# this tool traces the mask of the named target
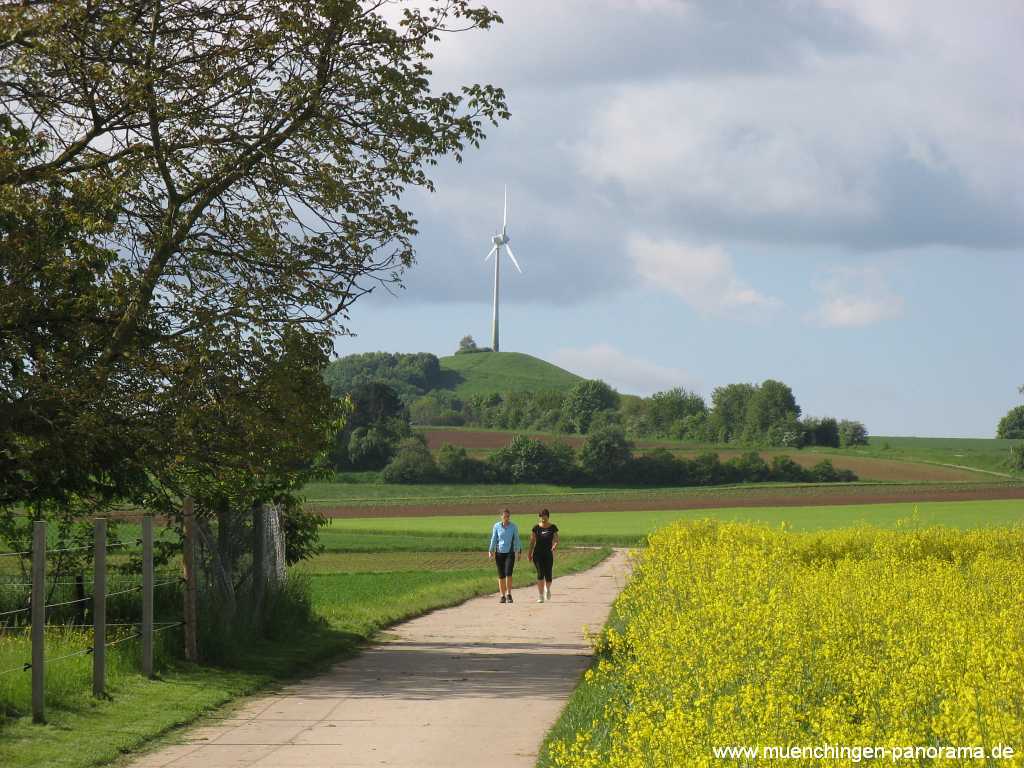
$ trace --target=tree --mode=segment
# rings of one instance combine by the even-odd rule
[[[830,417],[820,418],[807,417],[802,422],[804,437],[802,444],[823,447],[840,447],[840,434],[839,425],[836,419]]]
[[[800,417],[800,408],[796,403],[792,390],[784,383],[774,380],[766,380],[756,388],[748,401],[744,423],[743,440],[752,444],[768,440],[771,445],[792,445],[792,440],[785,439],[792,431],[803,436],[799,425],[791,426]],[[769,439],[769,431],[776,427],[773,435]]]
[[[566,421],[574,431],[584,435],[588,432],[591,421],[597,412],[616,409],[619,402],[619,394],[607,384],[600,380],[584,380],[574,385],[569,391],[563,404],[563,412]]]
[[[508,445],[493,453],[490,458],[490,463],[496,476],[505,482],[520,483],[554,483],[563,482],[573,474],[574,453],[571,447],[563,443],[557,443],[550,446],[539,440],[535,440],[523,435],[515,435]]]
[[[453,28],[488,28],[498,16],[465,0],[402,8],[397,17],[361,3],[297,0],[292,3],[112,0],[97,3],[42,1],[0,7],[4,38],[0,43],[0,210],[4,218],[0,264],[0,487],[11,490],[1,501],[66,502],[70,495],[143,494],[177,452],[167,441],[172,393],[212,356],[231,363],[238,381],[246,379],[249,362],[285,340],[290,328],[302,329],[323,356],[344,326],[351,304],[378,284],[395,280],[413,263],[414,217],[397,203],[407,186],[433,187],[425,172],[442,154],[456,156],[483,139],[482,123],[508,117],[501,90],[473,84],[456,93],[434,91],[426,64],[440,36]]]
[[[583,470],[595,481],[615,482],[622,479],[632,459],[633,444],[627,438],[621,427],[609,426],[594,431],[590,434],[580,451],[580,463]]]
[[[432,455],[423,440],[415,438],[406,438],[398,445],[394,459],[383,469],[382,478],[386,483],[428,483],[436,481],[439,476],[438,468]]]
[[[1020,439],[1024,438],[1024,406],[1018,406],[1011,409],[1007,413],[1000,421],[997,428],[997,438],[1006,439]]]
[[[846,420],[841,420],[838,425],[840,447],[849,447],[868,444],[868,433],[864,424],[858,421]]]
[[[656,393],[649,398],[646,403],[647,417],[655,435],[663,436],[671,436],[674,425],[691,417],[704,414],[707,410],[703,398],[699,395],[680,387]]]
[[[748,406],[758,388],[754,384],[739,383],[716,388],[712,394],[712,414],[711,425],[717,436],[719,442],[730,442],[739,439],[743,433],[746,422]]]
[[[475,341],[471,335],[466,335],[460,340],[458,349],[456,354],[463,353],[469,353],[478,352],[479,350]]]

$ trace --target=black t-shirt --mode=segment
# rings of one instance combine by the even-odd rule
[[[533,527],[532,531],[536,538],[535,549],[535,553],[539,552],[548,553],[552,552],[552,545],[554,536],[558,531],[558,527],[552,523],[546,528],[542,527],[538,524]]]

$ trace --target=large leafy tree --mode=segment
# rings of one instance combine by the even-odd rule
[[[273,356],[302,337],[303,359],[325,362],[332,335],[343,332],[351,303],[381,282],[396,281],[413,260],[414,217],[398,202],[407,186],[432,187],[426,171],[438,158],[480,143],[483,123],[507,117],[501,90],[473,84],[456,93],[434,91],[429,83],[429,52],[446,31],[489,27],[498,18],[465,0],[444,0],[429,7],[344,0],[41,0],[0,4],[0,217],[0,486],[6,489],[0,504],[135,492],[190,452],[169,445],[168,420],[183,409],[202,414],[202,406],[179,396],[216,359],[218,374],[241,390],[260,392],[269,379],[295,371]],[[275,422],[270,410],[247,407],[248,418]],[[239,439],[223,445],[244,452]]]

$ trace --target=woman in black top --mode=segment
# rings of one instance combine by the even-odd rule
[[[534,564],[537,570],[538,604],[550,599],[550,589],[551,585],[554,554],[559,542],[558,527],[550,523],[550,512],[544,508],[539,514],[539,523],[532,528],[528,557]]]

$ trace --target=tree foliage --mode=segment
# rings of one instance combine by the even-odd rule
[[[562,406],[565,421],[572,431],[585,435],[589,430],[591,421],[598,412],[616,409],[619,403],[619,394],[607,384],[600,380],[585,380],[578,383],[571,388],[566,396]]]
[[[1024,439],[1024,406],[1018,406],[1011,409],[1007,413],[1000,421],[997,428],[997,438],[1006,439]]]
[[[487,28],[499,18],[465,0],[424,5],[296,0],[289,2],[182,0],[40,0],[0,6],[0,70],[0,411],[0,506],[57,504],[69,509],[117,497],[144,499],[163,510],[173,509],[173,495],[194,493],[200,515],[248,511],[253,495],[280,491],[309,469],[342,415],[317,377],[354,301],[381,283],[395,283],[413,262],[414,217],[399,202],[408,186],[433,188],[427,172],[441,155],[460,155],[483,139],[483,124],[508,117],[501,89],[473,84],[452,93],[435,89],[427,64],[441,36],[454,29]]]

